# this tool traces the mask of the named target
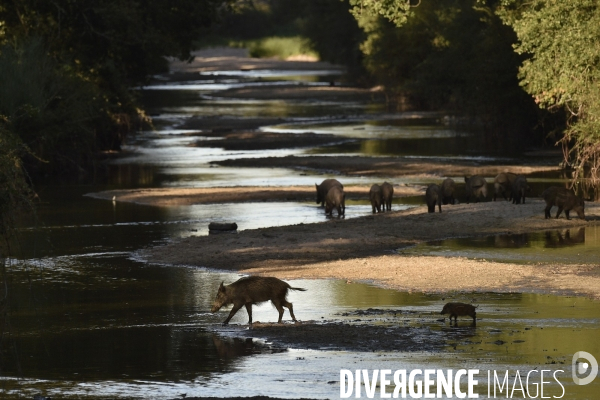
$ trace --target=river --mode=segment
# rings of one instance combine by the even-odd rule
[[[580,349],[600,355],[600,309],[598,301],[538,294],[477,294],[478,314],[484,318],[475,328],[463,320],[454,328],[439,320],[439,312],[445,301],[441,296],[399,292],[361,283],[326,280],[297,280],[289,283],[308,289],[309,296],[300,292],[290,295],[298,320],[351,321],[356,311],[374,308],[385,314],[400,309],[409,313],[397,322],[431,331],[447,342],[442,351],[369,352],[283,348],[258,340],[238,340],[230,331],[214,329],[227,313],[208,313],[220,281],[231,282],[239,278],[238,274],[185,266],[160,265],[144,262],[138,255],[139,250],[189,236],[206,234],[210,221],[236,221],[241,229],[324,221],[323,211],[310,202],[254,203],[160,207],[105,201],[84,196],[90,192],[119,188],[238,186],[311,185],[323,179],[323,173],[281,169],[216,167],[208,162],[234,158],[316,154],[355,154],[418,157],[478,158],[491,163],[508,157],[495,151],[462,152],[466,135],[438,124],[409,124],[385,113],[381,106],[356,103],[327,103],[295,101],[258,101],[219,99],[218,90],[247,85],[275,85],[289,81],[318,86],[328,84],[332,76],[321,72],[280,74],[266,71],[249,77],[247,73],[215,80],[150,87],[143,91],[143,100],[153,116],[157,130],[136,134],[124,146],[125,154],[106,165],[106,178],[92,184],[51,184],[37,188],[41,201],[37,218],[22,229],[19,247],[9,266],[12,311],[4,325],[1,389],[4,398],[31,398],[36,394],[58,398],[134,398],[173,399],[184,395],[222,397],[264,395],[287,398],[338,398],[340,369],[476,368],[482,370],[564,369],[570,381],[571,355]],[[244,118],[275,116],[286,121],[262,130],[294,133],[306,130],[329,133],[356,140],[333,146],[305,149],[238,151],[188,146],[199,137],[178,127],[186,118],[216,115]],[[572,398],[593,399],[599,386],[579,387],[563,381]],[[275,313],[269,304],[255,307],[254,321],[274,321]],[[371,214],[370,204],[358,203],[348,208],[347,219]],[[584,233],[583,245],[594,251],[599,244],[597,231]],[[460,256],[460,250],[478,248],[471,242],[445,244]],[[413,206],[419,199],[396,199],[394,209]],[[367,184],[373,179],[355,177],[344,182]],[[242,325],[247,317],[240,311],[231,322]],[[385,323],[367,312],[364,323]],[[560,180],[560,176],[531,177],[533,181]],[[434,251],[430,245],[410,250],[420,254]],[[567,252],[560,256],[576,261],[578,250]],[[551,394],[560,394],[559,385],[553,384],[548,389]]]

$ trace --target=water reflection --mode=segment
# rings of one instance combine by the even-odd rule
[[[577,229],[573,229],[574,233],[575,234],[571,234],[571,228],[563,231],[549,231],[545,232],[546,240],[545,246],[549,248],[557,248],[585,244],[585,226]]]
[[[503,147],[496,141],[490,142],[485,135],[462,132],[444,125],[433,116],[407,113],[399,115],[390,119],[383,116],[376,118],[363,117],[353,121],[325,121],[275,125],[262,128],[263,131],[274,132],[301,133],[310,132],[338,135],[361,140],[333,146],[322,147],[309,152],[313,154],[342,153],[372,155],[387,155],[430,157],[444,156],[454,159],[472,158],[488,162],[505,162],[516,157],[523,161],[520,153],[515,151],[515,147]]]
[[[597,255],[600,250],[600,227],[596,226],[584,227],[540,232],[513,234],[507,234],[479,237],[456,238],[430,242],[418,245],[408,249],[402,249],[403,254],[409,254],[480,258],[503,262],[527,263],[548,262],[577,263],[588,263],[593,264],[597,262]]]

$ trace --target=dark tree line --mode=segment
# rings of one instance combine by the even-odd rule
[[[90,169],[98,151],[119,149],[123,137],[144,114],[138,109],[131,87],[146,82],[151,75],[167,69],[167,56],[189,59],[194,43],[217,17],[226,2],[219,0],[154,0],[142,1],[88,0],[24,0],[16,1],[0,0],[0,115],[6,119],[6,129],[14,133],[30,151],[24,157],[25,165],[33,176],[48,175],[73,175]]]

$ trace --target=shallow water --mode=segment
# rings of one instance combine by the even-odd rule
[[[21,380],[3,379],[4,389],[32,395],[39,392],[63,398],[77,397],[174,398],[183,393],[198,396],[267,395],[283,397],[334,397],[339,393],[339,369],[473,368],[499,370],[564,369],[561,379],[566,386],[571,354],[581,349],[597,354],[599,350],[600,304],[587,299],[525,294],[487,294],[446,296],[403,293],[362,284],[331,280],[298,280],[289,282],[294,286],[307,288],[307,292],[292,292],[290,296],[298,320],[343,320],[369,324],[391,323],[433,330],[448,344],[442,352],[374,353],[335,351],[279,350],[258,342],[234,340],[212,331],[211,327],[223,320],[228,309],[211,315],[208,311],[219,282],[234,282],[240,275],[182,266],[175,268],[137,262],[133,253],[107,252],[30,260],[13,265],[12,275],[17,284],[31,280],[32,290],[22,289],[15,294],[14,312],[11,317],[10,343],[16,347],[22,373],[17,372],[12,354],[5,354],[4,376],[20,376]],[[471,301],[479,305],[477,327],[462,317],[456,327],[440,320],[439,312],[446,301]],[[274,322],[278,314],[269,304],[253,309],[254,321]],[[232,328],[247,321],[246,312],[239,312],[232,321]],[[569,385],[568,393],[589,398],[582,389]],[[555,384],[550,390],[558,393]]]
[[[535,263],[596,264],[600,253],[600,227],[596,226],[518,234],[506,234],[476,237],[456,238],[420,244],[410,248],[401,250],[402,254],[439,256],[450,257],[463,257],[503,262],[520,263]]]
[[[230,81],[216,80],[145,91],[144,98],[156,119],[159,132],[144,132],[132,138],[125,148],[130,154],[109,164],[107,182],[88,186],[51,186],[39,189],[41,203],[37,221],[22,230],[19,250],[8,269],[11,279],[11,315],[5,329],[0,388],[4,398],[30,398],[39,393],[58,398],[176,398],[183,394],[199,396],[266,395],[281,397],[339,397],[339,369],[478,368],[484,370],[565,369],[568,398],[591,399],[597,394],[598,382],[583,388],[570,383],[570,357],[580,349],[599,355],[600,303],[586,299],[524,294],[431,295],[402,293],[365,284],[331,280],[301,280],[290,282],[309,291],[290,293],[297,319],[372,324],[401,324],[431,330],[447,344],[442,352],[359,352],[280,349],[259,341],[236,340],[213,329],[226,317],[228,309],[212,314],[208,312],[219,283],[236,281],[240,275],[186,266],[160,266],[139,261],[138,250],[186,236],[206,234],[209,221],[236,221],[241,230],[269,226],[327,221],[321,209],[310,203],[246,203],[163,208],[85,198],[84,193],[115,188],[254,185],[310,185],[323,179],[324,175],[280,169],[229,168],[211,167],[207,162],[226,158],[305,154],[299,150],[255,151],[240,152],[188,147],[189,142],[202,139],[176,127],[186,116],[226,115],[240,117],[273,116],[290,118],[290,129],[305,129],[307,119],[361,119],[382,109],[375,106],[299,102],[219,100],[210,85],[243,85],[247,82],[226,77]],[[390,121],[383,116],[360,122],[324,124],[322,128],[360,141],[362,147],[355,151],[352,147],[328,148],[326,154],[352,152],[374,155],[481,157],[481,162],[492,162],[503,155],[461,150],[464,137],[441,126]],[[479,303],[477,327],[472,327],[467,317],[454,326],[440,320],[439,311],[447,300]],[[254,308],[254,321],[275,322],[277,314],[269,304]],[[371,214],[370,206],[362,201],[347,206],[348,217]],[[576,243],[572,247],[545,249],[551,257],[582,246]],[[244,310],[232,319],[233,325],[247,322]],[[402,204],[422,204],[422,197],[403,199]],[[292,79],[318,83],[323,78],[297,77]],[[373,179],[353,178],[351,183],[368,183]],[[461,245],[461,251],[477,247],[471,242]],[[595,234],[586,229],[585,246]],[[565,257],[576,260],[579,254],[567,253]],[[562,177],[542,176],[540,182]],[[524,254],[528,246],[512,249]]]

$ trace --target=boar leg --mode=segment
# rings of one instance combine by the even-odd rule
[[[442,211],[441,205],[441,201],[438,200],[438,203],[439,213],[443,212]]]
[[[559,205],[558,210],[556,215],[556,219],[560,218],[559,217],[559,216],[563,210],[564,209],[560,206]]]
[[[289,311],[293,321],[296,322],[297,322],[293,311],[293,307],[292,303],[286,301],[286,302],[283,303],[283,306],[287,307]]]
[[[570,220],[570,218],[569,214],[570,210],[566,210],[564,211],[565,213],[566,219],[569,220]]]
[[[248,324],[251,325],[252,325],[252,303],[246,303],[245,306],[246,309],[249,317],[249,321]]]
[[[278,323],[282,323],[282,319],[284,312],[284,310],[279,300],[272,300],[271,299],[272,303],[278,311],[279,313]]]
[[[550,209],[551,211],[552,206],[548,206],[548,204],[545,209],[545,219],[547,219],[551,218]]]
[[[238,304],[240,305],[235,304],[234,305],[229,315],[225,321],[224,320],[223,325],[227,325],[231,319],[237,312],[242,306],[244,304]]]

